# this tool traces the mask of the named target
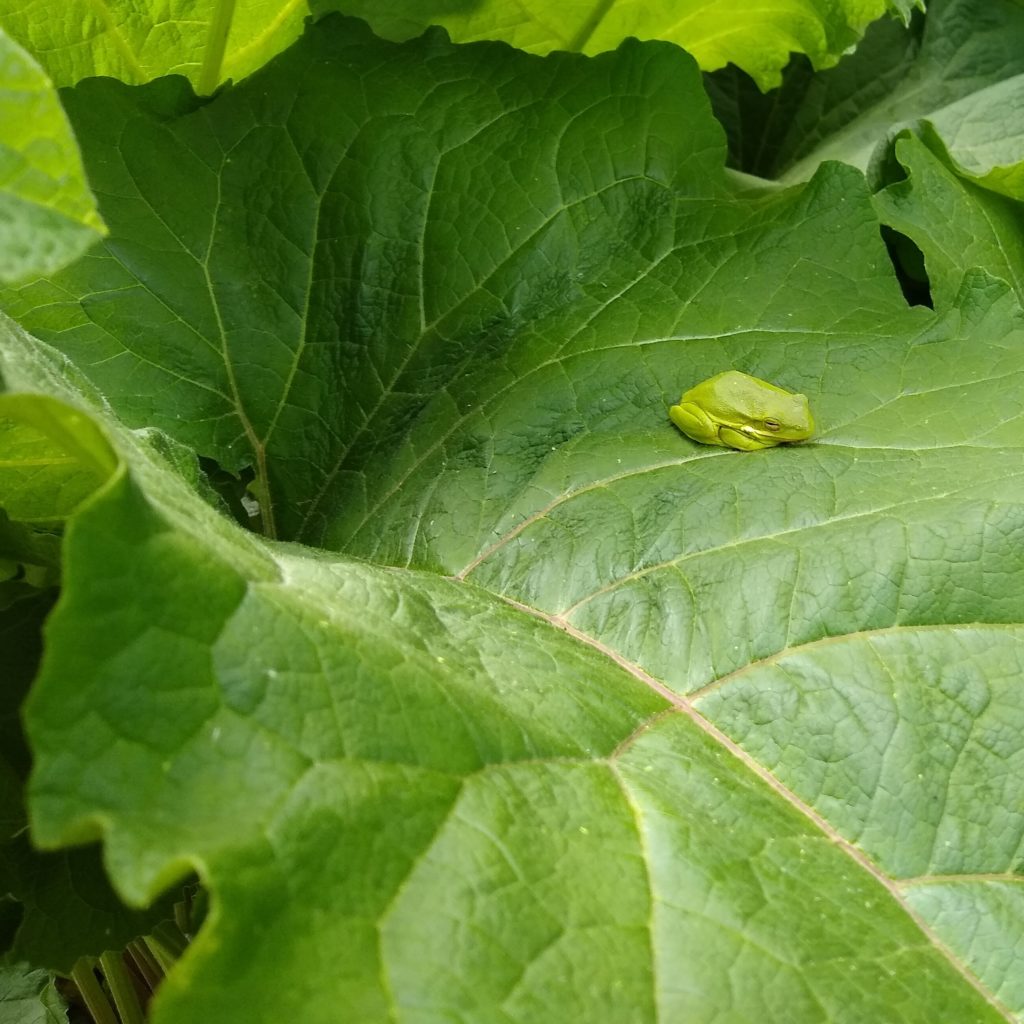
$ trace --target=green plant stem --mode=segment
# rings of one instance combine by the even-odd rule
[[[177,960],[184,952],[188,945],[188,940],[174,922],[166,921],[160,923],[153,928],[151,932],[152,937],[159,941],[164,949]]]
[[[173,910],[175,924],[184,936],[191,936],[191,896],[190,891],[186,890],[181,901],[175,904]]]
[[[210,95],[215,91],[220,81],[225,50],[232,22],[235,5],[235,0],[218,0],[213,13],[208,32],[197,90],[200,95]]]
[[[72,968],[71,975],[92,1017],[96,1024],[119,1024],[117,1017],[94,973],[95,958],[89,957],[81,957]]]
[[[143,937],[142,942],[159,965],[164,974],[167,974],[174,965],[176,958],[173,952],[165,946],[161,940],[153,935],[148,935]]]
[[[181,903],[174,906],[174,914],[175,924],[184,934],[188,934],[188,916],[187,911]]]
[[[158,963],[141,940],[136,940],[128,944],[128,952],[134,961],[139,972],[150,989],[155,991],[163,977],[163,972]]]
[[[131,977],[126,967],[121,953],[113,952],[104,952],[99,959],[101,968],[123,1024],[144,1024],[144,1015]]]

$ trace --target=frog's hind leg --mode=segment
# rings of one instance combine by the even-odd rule
[[[670,419],[685,435],[696,441],[707,444],[724,445],[723,441],[719,438],[719,426],[697,404],[690,402],[684,402],[670,407],[669,412]]]
[[[747,451],[761,450],[772,446],[730,427],[721,427],[719,433],[721,439],[720,443],[735,449]]]

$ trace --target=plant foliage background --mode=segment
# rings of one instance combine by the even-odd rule
[[[210,895],[209,916],[149,1007],[154,1022],[283,1020],[383,1022],[1016,1021],[1024,1015],[1024,773],[1024,315],[1021,308],[1024,8],[1008,0],[799,4],[756,15],[733,3],[533,5],[313,4],[214,4],[8,4],[0,6],[0,374],[0,637],[4,663],[0,712],[0,1021],[66,1020],[54,977],[157,926],[192,872]],[[750,454],[693,445],[669,424],[665,410],[687,386],[734,367],[808,394],[819,429],[812,443]]]

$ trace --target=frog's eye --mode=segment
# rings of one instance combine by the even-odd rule
[[[765,419],[764,424],[765,428],[771,431],[777,431],[781,429],[781,425],[778,420],[770,419]]]

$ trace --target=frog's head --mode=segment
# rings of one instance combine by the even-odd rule
[[[737,372],[721,375],[727,377],[735,408],[733,412],[734,428],[751,441],[767,447],[783,443],[799,442],[810,438],[814,431],[814,423],[807,398],[804,394],[790,392],[762,380]]]
[[[806,396],[798,393],[787,393],[779,390],[762,409],[756,403],[748,411],[747,421],[739,429],[744,434],[769,445],[802,441],[811,437],[814,431],[814,422]]]

